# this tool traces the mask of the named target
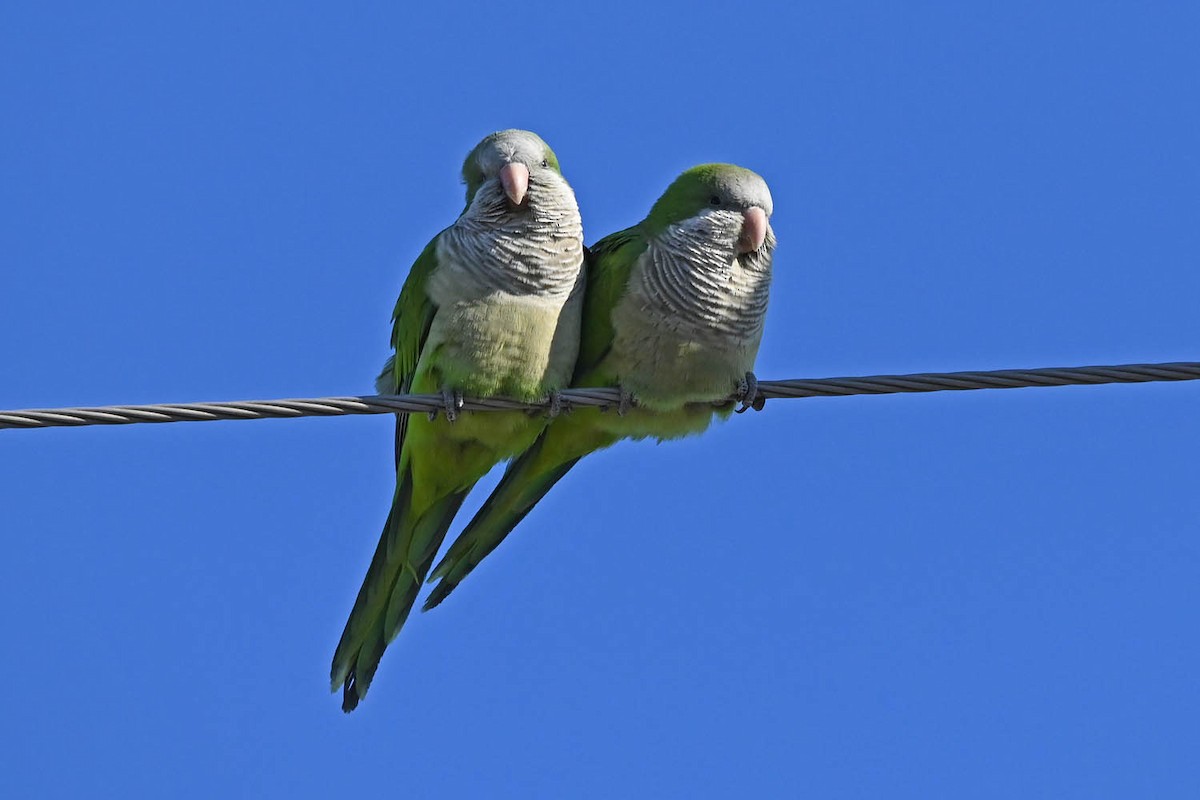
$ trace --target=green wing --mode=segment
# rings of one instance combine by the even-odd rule
[[[437,266],[436,245],[438,240],[436,236],[424,249],[415,262],[403,286],[393,313],[393,326],[392,343],[395,353],[393,364],[394,385],[403,392],[408,390],[436,309],[426,291],[428,279]]]
[[[387,360],[381,373],[376,380],[376,391],[381,394],[404,394],[410,391],[414,374],[437,308],[428,296],[426,289],[429,278],[437,265],[436,245],[440,234],[426,246],[412,266],[403,286],[393,312],[392,354]],[[403,441],[407,430],[408,414],[398,414],[395,439],[395,457],[398,465]]]
[[[588,253],[587,285],[583,315],[581,343],[573,383],[578,386],[597,385],[594,381],[612,377],[595,374],[611,347],[614,337],[612,311],[624,293],[635,263],[648,246],[648,241],[637,226],[606,236],[592,246]]]
[[[440,580],[424,603],[427,611],[441,603],[482,560],[495,549],[557,482],[587,453],[613,443],[614,437],[591,426],[587,411],[581,411],[556,421],[547,427],[534,444],[513,461],[484,505],[454,542],[442,560],[430,575],[430,580]],[[635,227],[611,235],[599,241],[588,251],[588,281],[584,304],[580,353],[574,375],[573,386],[613,386],[616,377],[608,374],[603,364],[614,340],[613,309],[625,291],[634,265],[647,246],[647,241],[639,228]]]
[[[398,414],[396,428],[397,489],[383,533],[334,656],[331,673],[333,688],[344,686],[343,708],[348,711],[354,708],[369,685],[386,644],[402,624],[416,591],[396,591],[414,541],[439,543],[465,492],[449,498],[426,518],[417,518],[409,508],[413,485],[408,467],[401,468],[401,456],[410,414]],[[437,308],[426,292],[429,277],[437,265],[436,236],[415,261],[403,286],[394,311],[393,343],[394,351],[376,382],[379,393],[409,392]],[[419,552],[417,559],[432,562],[433,553]],[[418,589],[421,583],[419,578],[411,582]],[[429,549],[423,543],[417,550]]]

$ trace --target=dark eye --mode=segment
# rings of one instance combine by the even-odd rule
[[[722,203],[720,196],[714,195],[709,198],[709,204],[713,206],[720,206]]]
[[[544,168],[548,168],[548,160],[544,159],[543,159],[540,165]]]

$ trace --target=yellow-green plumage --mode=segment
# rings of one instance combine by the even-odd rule
[[[766,221],[773,209],[767,184],[758,175],[734,165],[703,165],[684,172],[665,193],[641,224],[602,239],[590,252],[580,354],[572,385],[581,387],[616,386],[636,398],[637,404],[622,415],[585,407],[553,422],[529,449],[510,464],[498,486],[447,553],[430,579],[441,579],[425,603],[426,610],[437,605],[493,550],[563,475],[584,455],[627,438],[674,439],[704,431],[715,417],[729,416],[734,405],[729,399],[752,370],[760,341],[771,274],[774,238]],[[742,245],[751,216],[762,221],[761,241],[752,250]]]
[[[582,296],[582,231],[577,205],[553,154],[537,135],[524,131],[504,131],[485,138],[467,158],[463,172],[468,189],[467,206],[459,220],[432,240],[411,269],[396,306],[392,357],[376,385],[382,393],[457,393],[469,396],[499,395],[534,400],[567,386],[577,354]],[[396,444],[397,488],[384,530],[335,654],[331,672],[332,688],[343,690],[343,709],[350,712],[366,693],[385,648],[403,626],[450,523],[467,493],[492,466],[529,448],[545,425],[546,419],[520,412],[462,413],[454,420],[398,414]],[[517,202],[500,177],[515,163],[528,174]]]

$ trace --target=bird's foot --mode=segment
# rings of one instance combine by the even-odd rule
[[[637,405],[637,399],[633,394],[623,387],[620,387],[620,396],[617,408],[617,412],[618,416],[624,417],[631,409]]]
[[[765,407],[766,398],[758,395],[758,380],[753,372],[746,372],[744,377],[738,383],[734,397],[735,401],[742,404],[735,411],[740,414],[752,408],[757,411],[761,411]]]
[[[464,402],[464,398],[462,392],[455,389],[443,388],[441,392],[443,403],[443,407],[441,410],[444,414],[447,421],[452,423],[457,420],[459,411],[463,408]],[[435,409],[429,412],[429,417],[430,421],[436,420],[439,411]]]
[[[565,411],[569,411],[570,407],[568,401],[564,399],[558,390],[552,390],[548,393],[547,402],[547,416],[551,419],[555,418]]]

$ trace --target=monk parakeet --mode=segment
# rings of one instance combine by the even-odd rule
[[[733,408],[732,396],[753,403],[758,387],[752,369],[763,331],[775,239],[768,222],[774,208],[767,184],[758,174],[732,164],[706,164],[689,169],[673,182],[641,223],[600,240],[590,251],[580,353],[573,380],[575,387],[620,387],[622,400],[618,414],[591,408],[578,409],[552,422],[531,447],[511,463],[495,490],[449,550],[429,579],[439,581],[425,604],[426,611],[441,602],[486,555],[491,552],[580,457],[624,438],[668,440],[704,431],[715,416],[726,418]]]
[[[462,169],[467,205],[460,217],[427,245],[410,270],[394,310],[393,353],[377,383],[379,393],[442,393],[446,409],[440,416],[398,415],[396,439],[397,484],[390,515],[332,661],[332,689],[343,689],[343,710],[352,711],[367,691],[385,648],[402,628],[449,525],[471,487],[496,464],[529,448],[546,424],[546,417],[522,412],[461,413],[462,396],[503,396],[537,402],[569,384],[578,351],[584,282],[582,226],[575,195],[561,173],[556,156],[542,139],[527,130],[505,130],[486,137],[468,154]]]

